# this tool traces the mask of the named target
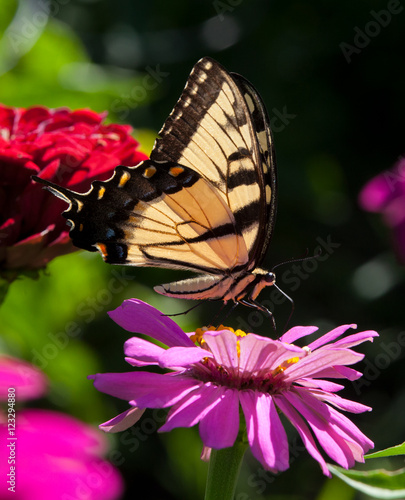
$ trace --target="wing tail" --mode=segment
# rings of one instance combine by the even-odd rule
[[[73,203],[74,199],[82,196],[80,194],[63,187],[55,184],[47,180],[41,178],[37,176],[33,175],[32,178],[35,182],[43,184],[47,190],[60,199],[71,205]]]

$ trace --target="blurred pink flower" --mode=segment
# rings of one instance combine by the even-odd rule
[[[47,392],[47,379],[45,375],[32,365],[24,361],[4,355],[0,357],[0,401],[6,401],[8,397],[8,391],[9,387],[18,389],[17,397],[19,401],[24,401],[41,397]]]
[[[2,357],[0,361],[0,376],[1,400],[7,400],[4,413],[0,413],[0,500],[62,500],[75,499],[98,500],[118,500],[123,492],[123,482],[119,471],[111,464],[102,458],[108,450],[108,443],[98,431],[70,416],[54,411],[39,409],[22,409],[20,403],[24,400],[43,395],[46,387],[46,377],[36,369],[27,363],[11,358]]]
[[[62,500],[67,499],[110,500],[119,499],[123,491],[122,479],[117,469],[100,457],[107,451],[106,441],[100,438],[100,433],[70,416],[50,410],[26,409],[17,411],[16,441],[9,440],[7,423],[0,425],[0,469],[1,473],[0,492],[0,500]],[[5,445],[15,442],[16,466],[15,492],[9,490],[11,484],[7,483],[10,466],[8,462],[13,455],[11,447]]]
[[[405,158],[402,158],[394,167],[392,170],[383,172],[368,182],[359,194],[359,202],[363,209],[373,212],[378,212],[382,214],[384,222],[393,230],[394,240],[394,246],[399,259],[405,265]]]
[[[295,327],[284,334],[279,341],[222,327],[217,331],[200,330],[187,335],[171,320],[152,307],[136,299],[130,299],[109,314],[124,329],[147,335],[166,345],[168,350],[142,338],[134,337],[125,342],[125,360],[134,367],[158,366],[172,371],[165,374],[145,371],[99,374],[90,377],[98,390],[128,401],[130,409],[100,426],[104,431],[115,432],[126,429],[138,420],[146,408],[171,408],[166,421],[159,431],[168,431],[178,427],[189,427],[198,424],[206,455],[208,448],[220,449],[233,446],[239,432],[241,407],[246,421],[248,441],[253,454],[267,470],[275,472],[289,468],[289,456],[287,436],[279,415],[283,413],[299,433],[308,451],[320,464],[324,474],[330,475],[324,459],[318,449],[314,437],[329,456],[344,468],[349,468],[357,461],[364,462],[363,455],[374,445],[353,423],[338,410],[360,413],[372,409],[359,403],[344,399],[335,394],[344,387],[325,378],[357,380],[362,374],[347,366],[359,362],[364,357],[350,348],[378,335],[373,331],[359,332],[338,340],[352,325],[340,326],[302,348],[291,343],[316,331],[317,327]]]
[[[117,165],[135,165],[147,157],[137,150],[139,144],[131,135],[131,126],[113,124],[107,125],[101,123],[106,115],[84,109],[73,111],[67,108],[48,109],[40,106],[25,109],[0,106],[0,270],[22,270],[42,268],[54,257],[76,250],[68,236],[69,229],[61,214],[66,208],[64,203],[43,190],[42,186],[32,181],[30,176],[35,175],[77,191],[86,191],[94,179],[107,180]]]

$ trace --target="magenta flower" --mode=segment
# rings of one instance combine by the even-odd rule
[[[38,409],[22,409],[21,402],[45,395],[48,383],[44,374],[28,363],[10,357],[0,356],[0,397],[4,410],[0,410],[0,488],[0,500],[52,500],[75,499],[98,500],[116,500],[121,497],[123,490],[123,482],[119,471],[102,457],[108,452],[108,444],[101,434],[93,428],[68,415],[54,411]]]
[[[16,441],[9,440],[9,431],[7,423],[0,423],[0,478],[0,499],[5,500],[61,500],[65,499],[114,500],[120,498],[123,491],[123,482],[118,470],[110,463],[102,459],[102,455],[107,451],[107,443],[100,439],[100,433],[72,417],[58,412],[36,409],[16,409]],[[15,480],[10,474],[10,466],[15,466]],[[15,464],[7,462],[15,457]]]
[[[46,393],[48,384],[46,376],[39,370],[29,363],[8,356],[0,355],[0,401],[7,401],[8,397],[8,391],[9,387],[18,389],[18,401],[24,401],[38,398],[42,396]]]
[[[253,454],[265,468],[275,472],[289,468],[288,440],[280,416],[281,412],[297,429],[308,451],[320,464],[324,474],[330,475],[325,462],[315,442],[315,436],[325,452],[342,467],[349,468],[357,461],[363,461],[363,455],[374,445],[340,410],[359,413],[371,408],[335,395],[344,386],[324,379],[329,378],[357,380],[362,374],[347,366],[359,362],[364,357],[350,348],[378,335],[375,331],[368,331],[352,334],[340,340],[335,340],[356,325],[344,325],[333,330],[303,348],[291,343],[314,332],[317,327],[294,327],[277,340],[224,328],[218,331],[199,331],[187,335],[171,320],[152,307],[132,298],[110,313],[111,318],[127,330],[147,335],[168,346],[168,350],[144,339],[133,337],[125,343],[126,362],[136,367],[155,365],[172,371],[163,374],[140,371],[91,375],[97,390],[129,401],[130,409],[100,426],[106,432],[115,432],[126,429],[138,420],[146,408],[171,408],[161,432],[180,427],[191,427],[198,423],[201,437],[205,448],[221,449],[233,446],[240,428],[239,409],[241,405],[246,424],[248,441]]]
[[[394,246],[400,261],[405,265],[405,158],[402,158],[394,167],[393,169],[382,173],[368,182],[362,190],[359,197],[359,201],[362,208],[368,211],[381,213],[386,224],[393,230],[394,238]]]

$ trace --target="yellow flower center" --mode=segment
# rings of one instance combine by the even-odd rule
[[[282,363],[276,368],[273,370],[272,375],[274,377],[284,372],[286,368],[290,367],[289,366],[298,362],[300,358],[298,357],[294,357],[287,360]]]
[[[207,327],[197,328],[194,334],[190,338],[194,343],[202,347],[206,344],[205,340],[203,338],[204,333],[207,331],[213,331],[228,330],[235,334],[237,337],[242,338],[249,334],[239,329],[235,331],[232,327],[225,326],[221,324],[220,326],[216,327],[209,326]],[[237,340],[237,350],[238,358],[240,355],[240,342],[241,341]]]

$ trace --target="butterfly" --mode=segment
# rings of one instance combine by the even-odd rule
[[[155,291],[168,297],[232,301],[272,313],[256,301],[261,289],[275,284],[275,274],[259,267],[266,253],[274,228],[277,201],[275,152],[267,113],[258,92],[244,77],[228,71],[212,58],[204,57],[195,64],[180,98],[159,133],[149,159],[133,167],[119,166],[108,181],[95,181],[87,193],[77,193],[36,177],[35,180],[46,185],[48,190],[70,204],[63,214],[71,226],[70,236],[75,246],[91,251],[99,251],[107,263],[187,270],[197,273],[194,277],[154,287]]]

